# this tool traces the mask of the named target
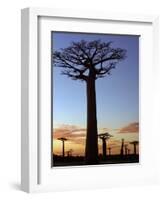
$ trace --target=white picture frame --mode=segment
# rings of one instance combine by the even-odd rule
[[[22,57],[21,63],[22,67],[21,80],[22,104],[22,121],[21,132],[22,136],[21,141],[21,184],[22,190],[27,192],[68,190],[75,189],[103,188],[127,185],[136,185],[153,184],[158,183],[159,178],[158,169],[158,157],[156,153],[157,144],[153,142],[152,138],[158,136],[159,130],[157,123],[157,117],[155,113],[157,93],[158,45],[158,16],[146,16],[97,12],[86,12],[70,10],[59,10],[43,8],[26,8],[22,10],[22,20],[21,25],[22,29],[22,51],[21,49]],[[41,66],[46,65],[50,66],[49,54],[50,50],[50,41],[49,32],[55,29],[62,31],[74,31],[76,27],[79,32],[83,30],[85,23],[91,23],[90,29],[87,24],[87,32],[97,32],[97,24],[101,28],[100,32],[111,32],[100,24],[112,24],[113,33],[135,34],[142,35],[142,47],[140,53],[140,65],[141,69],[140,80],[140,90],[141,102],[140,107],[141,119],[141,150],[142,155],[139,164],[133,165],[95,166],[57,168],[51,169],[50,146],[51,144],[50,139],[51,132],[47,138],[42,129],[49,130],[51,118],[50,117],[50,73],[49,68],[46,69]],[[48,104],[47,112],[43,107]],[[150,137],[145,135],[148,130]],[[149,115],[149,108],[151,108],[151,115]],[[64,21],[69,22],[68,26]],[[43,45],[45,50],[41,50]],[[47,43],[44,42],[46,37]],[[42,115],[46,116],[42,119]],[[149,129],[148,123],[151,125]],[[149,147],[153,145],[152,149]],[[41,59],[43,57],[46,59]]]

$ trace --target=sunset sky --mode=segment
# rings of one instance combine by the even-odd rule
[[[120,150],[121,140],[124,137],[126,145],[127,143],[131,153],[133,152],[133,146],[128,143],[134,140],[139,140],[139,84],[138,86],[139,80],[139,36],[90,34],[84,34],[53,32],[52,39],[52,50],[55,51],[69,46],[72,41],[79,41],[83,39],[89,41],[99,39],[105,42],[113,41],[112,47],[119,47],[127,50],[127,58],[117,65],[116,69],[113,69],[111,75],[97,80],[96,83],[97,115],[98,125],[98,133],[108,132],[114,136],[108,141],[108,147],[112,147],[112,154],[119,154]],[[62,143],[56,139],[60,137],[65,137],[69,140],[65,144],[65,152],[73,148],[73,155],[84,155],[86,132],[86,86],[84,82],[72,80],[66,76],[61,75],[61,68],[53,68],[53,153],[61,156],[62,147]],[[99,153],[101,153],[101,142],[99,138]]]

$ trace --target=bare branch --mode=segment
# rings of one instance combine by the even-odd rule
[[[118,61],[122,60],[126,58],[126,50],[118,48],[116,49],[111,49],[110,52],[106,53],[108,54],[101,55],[101,60],[98,60],[98,61],[93,64],[95,65],[99,65],[97,64],[103,63],[107,61],[114,61],[112,60]]]
[[[62,74],[66,75],[71,78],[75,80],[78,79],[83,80],[87,80],[89,77],[91,73],[89,72],[93,72],[95,78],[101,78],[105,76],[105,75],[109,75],[112,69],[114,69],[117,63],[122,60],[125,59],[126,55],[126,50],[119,48],[112,48],[111,46],[112,42],[101,42],[100,40],[96,40],[89,42],[82,40],[79,42],[72,42],[71,46],[68,47],[60,50],[61,51],[55,51],[53,54],[53,60],[54,66],[60,67],[64,69],[62,72]]]
[[[110,63],[106,66],[104,68],[101,62],[101,67],[98,69],[96,69],[96,78],[100,78],[104,77],[105,73],[106,74],[110,75],[111,70],[115,68],[116,64],[117,63],[114,62]]]
[[[85,55],[87,59],[90,59],[88,51],[89,48],[86,41],[82,40],[79,42],[73,42],[72,44]]]
[[[62,73],[64,75],[66,75],[74,80],[75,80],[79,79],[84,81],[85,80],[86,82],[87,78],[85,75],[84,75],[80,73],[78,74],[77,74],[74,72],[70,70],[71,71],[65,70],[63,70]]]

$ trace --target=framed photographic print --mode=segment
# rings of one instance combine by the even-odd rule
[[[156,155],[157,143],[152,140],[158,137],[159,131],[157,125],[156,106],[157,92],[157,81],[158,21],[157,16],[135,16],[101,13],[70,11],[36,8],[22,9],[22,152],[21,156],[22,162],[22,190],[29,192],[44,191],[49,190],[54,191],[63,190],[93,188],[103,188],[116,186],[149,184],[158,183],[158,155]]]
[[[52,89],[53,92],[52,97],[53,116],[52,120],[53,128],[53,166],[71,166],[76,165],[130,163],[139,163],[139,100],[138,96],[139,92],[139,86],[138,82],[139,78],[139,35],[125,35],[82,33],[60,32],[52,32],[52,74],[53,78]]]

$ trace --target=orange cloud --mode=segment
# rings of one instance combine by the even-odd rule
[[[53,139],[56,139],[60,137],[64,137],[68,139],[69,141],[74,142],[79,144],[83,143],[86,136],[86,130],[87,129],[76,126],[72,125],[66,125],[64,124],[58,127],[59,128],[54,128],[53,133]]]
[[[135,123],[131,123],[126,126],[121,128],[118,133],[138,133],[139,131],[139,123],[137,122],[133,122]]]

